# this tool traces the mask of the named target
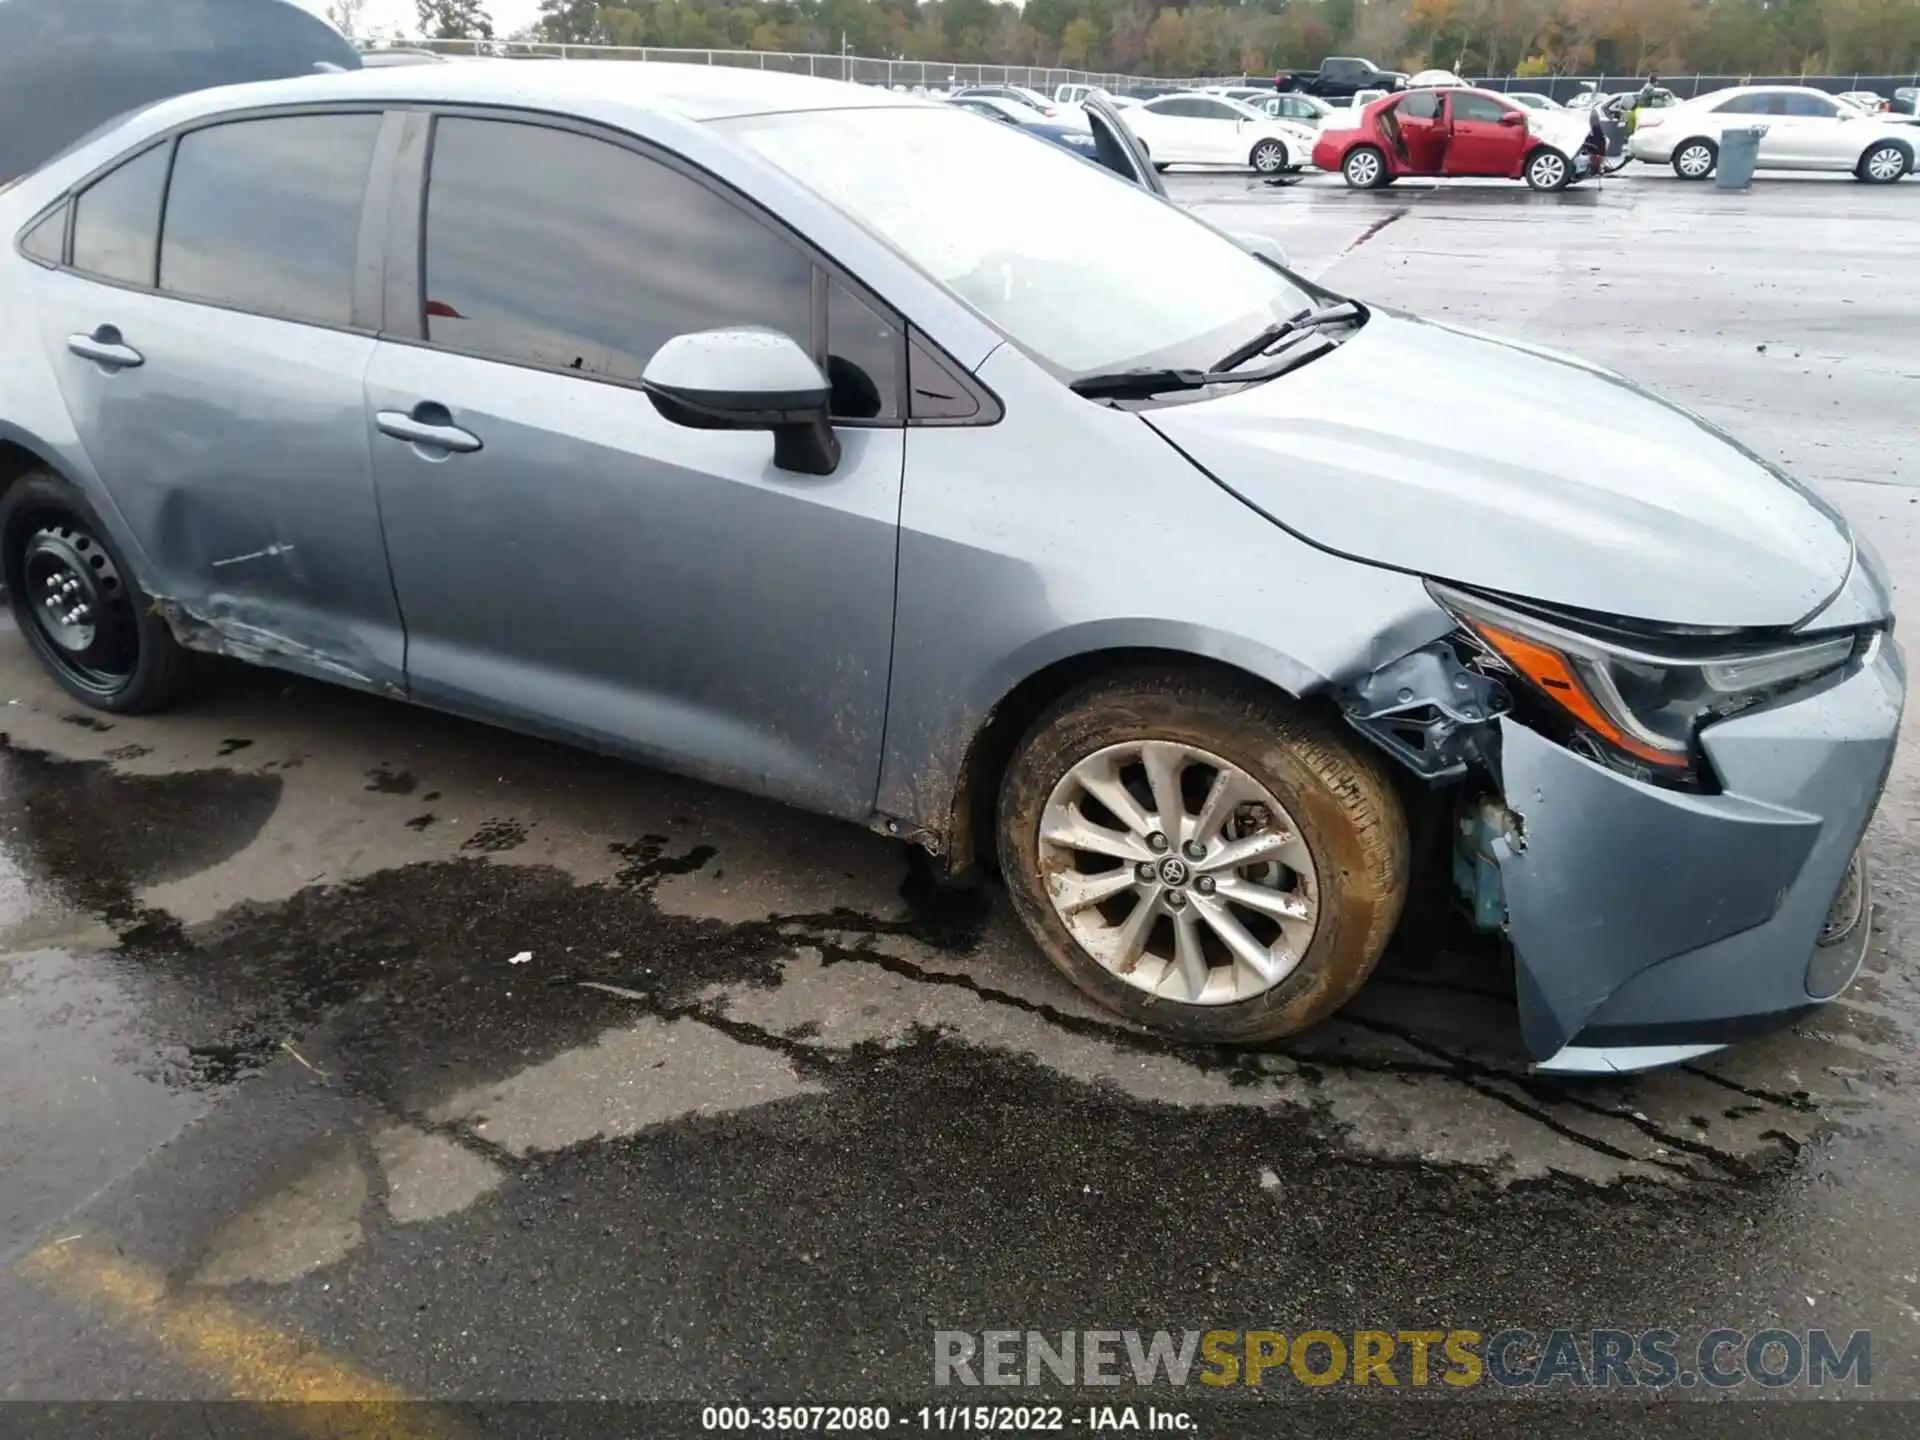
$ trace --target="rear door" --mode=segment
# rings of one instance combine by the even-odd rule
[[[1149,101],[1135,109],[1135,113],[1140,119],[1135,131],[1145,143],[1155,163],[1192,163],[1202,160],[1194,131],[1199,122],[1192,118],[1190,99],[1179,96],[1168,96]]]
[[[365,198],[384,118],[376,110],[267,116],[213,124],[156,144],[83,190],[77,198],[70,264],[46,278],[41,297],[42,332],[85,450],[148,559],[147,588],[233,653],[361,686],[397,689],[402,680],[403,640],[382,544],[364,421],[363,379],[374,348],[374,318],[359,261],[377,250],[363,235]]]
[[[1389,109],[1398,135],[1404,164],[1411,173],[1419,175],[1441,174],[1447,146],[1447,124],[1443,97],[1437,90],[1414,91]]]
[[[1523,110],[1484,94],[1463,90],[1449,92],[1450,131],[1443,172],[1448,175],[1510,177],[1519,174],[1530,137]]]
[[[904,462],[904,325],[743,199],[659,153],[617,137],[527,117],[469,114],[434,121],[424,207],[409,193],[388,251],[387,327],[367,375],[366,404],[395,589],[408,622],[408,680],[419,699],[630,754],[832,814],[864,819],[875,796],[891,650],[898,518]],[[842,458],[831,476],[800,475],[775,467],[770,434],[678,427],[662,417],[637,383],[654,350],[676,335],[740,325],[776,329],[811,351],[830,379]]]

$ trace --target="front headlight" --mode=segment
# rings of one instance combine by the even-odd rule
[[[1596,635],[1430,581],[1428,591],[1477,639],[1572,724],[1576,732],[1653,771],[1677,775],[1692,769],[1694,737],[1701,725],[1845,665],[1860,639],[1853,631],[1802,641],[1756,645],[1733,635],[1678,637],[1671,643]]]

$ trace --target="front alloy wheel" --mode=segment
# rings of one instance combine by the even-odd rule
[[[1082,992],[1141,1025],[1180,1039],[1207,1042],[1251,1041],[1291,1034],[1329,1015],[1349,998],[1369,974],[1398,918],[1407,883],[1407,825],[1394,787],[1372,753],[1269,692],[1194,668],[1124,671],[1066,696],[1035,723],[1014,754],[999,797],[998,854],[1014,908],[1044,953]]]
[[[1292,817],[1269,789],[1230,762],[1206,750],[1173,741],[1136,741],[1103,747],[1069,769],[1053,788],[1039,825],[1039,863],[1055,913],[1084,951],[1122,982],[1149,995],[1193,1005],[1220,1005],[1257,997],[1286,979],[1310,946],[1318,924],[1318,884],[1313,860]],[[1135,797],[1143,786],[1152,803],[1149,809]]]
[[[1525,178],[1528,185],[1535,190],[1559,190],[1567,185],[1571,177],[1571,170],[1567,158],[1555,150],[1542,148],[1530,159],[1525,170]]]
[[[1288,157],[1284,144],[1268,138],[1257,143],[1250,155],[1250,164],[1255,171],[1264,174],[1274,174],[1286,167]]]
[[[1860,178],[1870,183],[1892,183],[1904,177],[1912,163],[1906,151],[1896,143],[1888,142],[1877,146],[1864,155],[1857,170]]]

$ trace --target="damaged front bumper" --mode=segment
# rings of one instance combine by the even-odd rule
[[[1857,663],[1810,691],[1718,723],[1701,732],[1702,748],[1720,782],[1720,794],[1690,793],[1656,787],[1588,760],[1506,716],[1501,719],[1500,764],[1509,825],[1488,827],[1485,848],[1497,866],[1506,931],[1514,948],[1522,1036],[1539,1069],[1560,1073],[1616,1073],[1674,1063],[1785,1024],[1838,995],[1855,978],[1866,952],[1869,908],[1859,847],[1890,770],[1904,698],[1904,663],[1891,637],[1883,634]]]

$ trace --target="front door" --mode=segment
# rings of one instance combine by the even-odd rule
[[[365,190],[382,116],[340,113],[262,118],[210,126],[181,136],[168,178],[169,142],[123,163],[78,197],[70,269],[45,276],[40,297],[42,335],[86,453],[145,556],[143,582],[199,644],[364,687],[398,691],[403,679],[403,639],[382,543],[363,416],[363,378],[374,349],[371,320],[355,303],[355,276]]]
[[[442,118],[436,123],[427,193],[418,339],[378,346],[366,382],[375,471],[398,598],[408,626],[408,676],[417,698],[622,752],[830,813],[865,818],[875,794],[891,649],[897,523],[904,455],[900,392],[902,332],[744,206],[660,159],[577,132],[509,119]],[[737,325],[776,328],[812,350],[833,382],[844,457],[829,477],[778,470],[768,433],[692,430],[665,421],[636,384],[650,355],[673,335]]]
[[[1760,144],[1760,164],[1785,168],[1815,168],[1834,165],[1843,143],[1838,130],[1843,125],[1841,104],[1826,96],[1794,91],[1773,93],[1769,98],[1768,132]]]
[[[1524,111],[1484,95],[1468,91],[1455,91],[1449,96],[1450,134],[1443,173],[1460,176],[1517,176],[1530,138]]]

